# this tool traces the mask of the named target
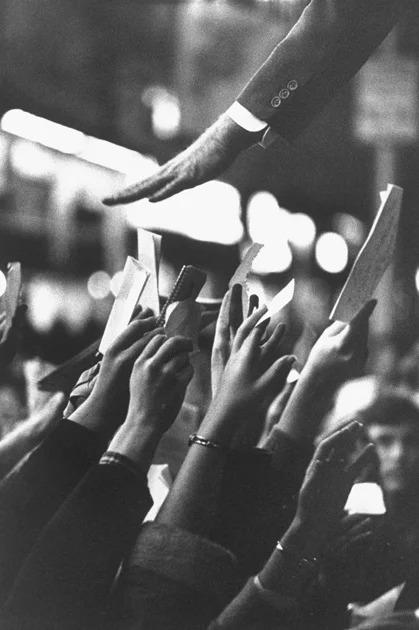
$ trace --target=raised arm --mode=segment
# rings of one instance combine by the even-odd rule
[[[240,152],[261,139],[264,130],[269,126],[264,142],[268,144],[278,135],[289,140],[293,140],[359,69],[392,28],[408,4],[408,0],[311,0],[298,21],[286,38],[281,41],[241,93],[236,104],[225,113],[188,148],[161,167],[155,174],[104,200],[109,205],[130,202],[147,197],[152,201],[158,201],[219,176],[233,162]],[[249,114],[256,118],[249,124]]]

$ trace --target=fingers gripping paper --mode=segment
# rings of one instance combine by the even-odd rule
[[[161,250],[161,243],[162,237],[146,230],[137,229],[138,249],[138,260],[145,269],[149,272],[149,276],[141,296],[141,305],[144,309],[148,307],[153,311],[154,315],[158,316],[160,312],[159,298],[158,279]]]
[[[258,243],[253,243],[246,252],[246,254],[241,263],[236,270],[229,283],[229,288],[232,288],[236,284],[240,284],[242,287],[242,297],[243,317],[247,317],[249,302],[247,280],[249,273],[250,273],[253,261],[264,246]]]
[[[129,323],[136,307],[149,276],[148,271],[143,268],[138,261],[131,257],[128,257],[125,265],[120,289],[112,307],[99,348],[99,350],[103,355],[114,340],[126,327]]]
[[[330,319],[345,322],[349,322],[360,309],[372,296],[380,280],[394,255],[396,245],[403,193],[403,189],[397,186],[389,184],[385,193],[381,198],[381,205],[368,236],[355,262],[348,278],[330,315]]]

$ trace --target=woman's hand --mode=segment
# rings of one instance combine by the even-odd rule
[[[70,415],[69,419],[83,425],[92,430],[103,433],[105,437],[110,437],[125,419],[129,400],[129,381],[134,362],[141,354],[151,337],[163,332],[163,329],[156,329],[156,317],[147,317],[134,319],[111,345],[104,355],[92,392],[86,400],[75,412]]]
[[[259,320],[266,312],[266,306],[258,309],[248,316],[238,328],[231,346],[231,350],[220,380],[220,384],[211,404],[209,411],[198,432],[209,439],[218,440],[225,444],[230,444],[239,427],[246,432],[246,419],[260,418],[274,397],[283,387],[294,360],[291,356],[281,356],[279,345],[285,327],[281,324],[275,327],[271,335],[265,340],[265,334],[269,319],[258,325]]]
[[[312,441],[317,434],[319,425],[330,405],[337,387],[348,379],[355,378],[361,374],[368,355],[368,342],[369,320],[377,302],[373,299],[364,306],[348,325],[339,321],[331,324],[323,333],[314,345],[281,418],[280,427],[288,436],[295,440]]]
[[[299,495],[296,514],[291,528],[305,532],[306,543],[317,553],[323,551],[324,543],[335,533],[351,488],[356,479],[374,456],[374,448],[373,444],[367,444],[360,453],[354,454],[359,438],[364,428],[356,420],[351,422],[328,437],[321,441],[307,470]]]
[[[148,339],[143,351],[134,364],[130,380],[130,400],[126,419],[112,440],[109,450],[123,454],[143,470],[146,471],[151,463],[155,450],[163,434],[176,419],[185,396],[186,389],[193,375],[193,370],[190,360],[190,353],[193,348],[192,340],[177,336],[168,339],[165,335],[160,334]]]

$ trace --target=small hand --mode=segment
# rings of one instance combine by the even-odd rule
[[[113,205],[132,202],[144,198],[148,198],[153,202],[161,201],[183,190],[191,188],[217,177],[230,165],[241,151],[251,145],[255,140],[255,134],[246,131],[235,123],[227,115],[223,115],[190,146],[185,150],[162,166],[155,174],[140,182],[131,186],[120,192],[103,200],[106,205]]]
[[[353,421],[320,442],[306,473],[299,495],[297,509],[294,522],[306,532],[308,537],[319,551],[323,552],[325,543],[335,531],[351,488],[358,475],[369,462],[374,455],[374,448],[372,444],[367,444],[359,454],[354,454],[355,448],[363,429],[359,422]]]

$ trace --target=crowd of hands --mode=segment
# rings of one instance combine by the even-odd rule
[[[197,433],[200,439],[208,442],[209,447],[196,442],[192,443],[157,520],[205,536],[205,529],[211,516],[210,488],[216,481],[216,458],[229,451],[243,451],[256,448],[269,450],[273,434],[279,430],[296,443],[315,443],[324,414],[339,384],[361,375],[367,358],[369,320],[375,306],[375,301],[369,301],[349,323],[335,322],[328,325],[313,346],[296,382],[290,384],[288,377],[297,357],[282,354],[282,342],[286,334],[285,325],[265,319],[266,307],[259,307],[256,296],[250,297],[248,314],[242,314],[242,287],[236,284],[224,297],[216,325],[211,361],[212,400]],[[156,326],[156,318],[150,310],[139,312],[104,354],[98,371],[91,383],[88,397],[66,418],[103,437],[109,450],[126,458],[139,470],[147,474],[160,439],[176,420],[193,376],[191,356],[194,350],[191,340],[181,336],[167,337],[164,328]],[[291,550],[293,554],[283,554],[275,547],[258,575],[259,583],[268,591],[298,598],[300,585],[296,577],[304,559],[326,560],[333,551],[338,554],[358,538],[370,535],[368,520],[361,516],[346,517],[343,511],[351,487],[374,458],[374,447],[364,439],[362,423],[352,419],[331,434],[318,441],[301,487],[294,516],[279,546]],[[42,409],[35,409],[17,436],[6,436],[0,444],[0,454],[12,464],[49,431],[53,431],[62,416],[67,399],[59,393],[44,401]],[[0,354],[4,361],[10,360],[9,348],[14,342],[6,334],[0,343]],[[38,433],[34,428],[39,425],[43,427]]]

